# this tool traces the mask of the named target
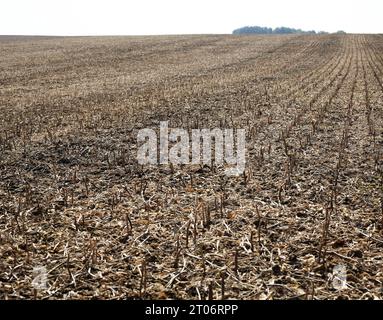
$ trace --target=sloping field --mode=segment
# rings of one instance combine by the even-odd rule
[[[0,37],[0,299],[128,299],[290,299],[383,298],[383,35],[268,36],[211,36],[47,38]],[[200,165],[142,166],[137,161],[137,131],[143,128],[159,129],[160,121],[168,121],[171,128],[225,128],[246,129],[246,170],[239,178],[224,175],[224,167]],[[46,268],[46,288],[35,290],[36,267]],[[347,279],[334,279],[335,270],[344,270]]]

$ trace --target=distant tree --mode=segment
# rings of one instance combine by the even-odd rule
[[[345,31],[341,30],[339,31],[337,31],[336,34],[347,34]]]
[[[272,28],[263,27],[255,26],[249,27],[251,26],[247,26],[242,28],[234,30],[233,33],[234,34],[270,34],[273,32]]]
[[[274,29],[266,27],[254,26],[247,26],[235,30],[234,29],[233,34],[282,34],[316,34],[316,31],[304,31],[300,29],[297,29],[285,27],[279,27]]]
[[[291,28],[283,27],[279,27],[274,29],[273,33],[278,34],[293,34],[298,32],[299,31]]]

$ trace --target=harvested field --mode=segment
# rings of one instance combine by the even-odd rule
[[[0,299],[349,299],[383,299],[383,35],[327,35],[245,36],[196,36],[116,37],[0,37]],[[168,121],[171,128],[246,128],[247,159],[245,173],[238,177],[227,177],[222,166],[183,165],[175,166],[140,166],[136,159],[138,130],[144,128],[158,129],[160,121]],[[47,288],[37,291],[32,285],[35,267],[46,267]],[[342,265],[347,271],[347,283],[343,290],[334,289],[333,269]]]

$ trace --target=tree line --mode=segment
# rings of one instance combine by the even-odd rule
[[[328,34],[328,32],[322,31],[317,32],[314,30],[308,31],[304,31],[300,29],[297,29],[285,27],[279,27],[274,29],[272,28],[256,26],[247,26],[234,30],[233,33],[238,35],[241,34]],[[344,30],[336,32],[340,34],[345,34]]]

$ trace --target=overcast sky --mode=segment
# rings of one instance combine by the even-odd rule
[[[138,0],[134,1],[128,0],[0,0],[0,34],[7,35],[126,35],[173,34],[230,33],[237,28],[248,25],[257,25],[271,27],[285,26],[307,30],[322,30],[332,32],[340,30],[344,30],[350,33],[383,33],[383,0],[377,0],[234,0]]]

